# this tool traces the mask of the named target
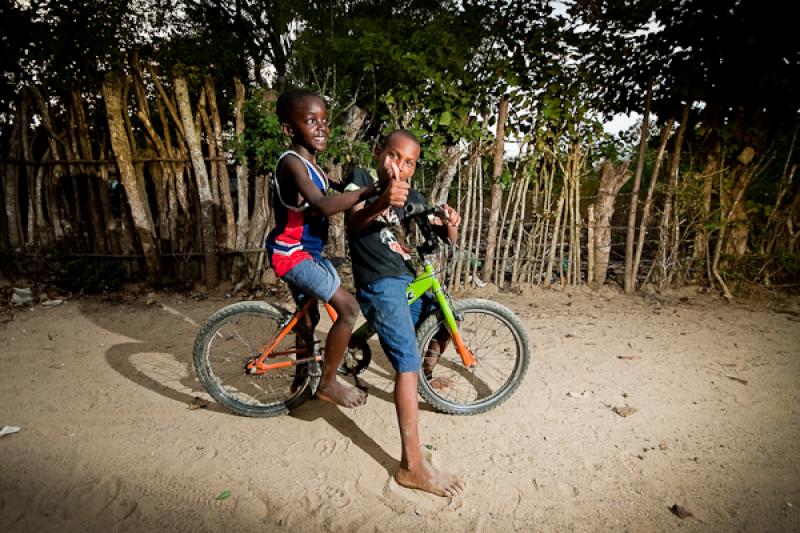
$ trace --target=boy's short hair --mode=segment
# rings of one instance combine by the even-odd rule
[[[403,129],[397,129],[393,131],[380,138],[378,143],[380,150],[384,149],[395,136],[398,136],[406,138],[414,142],[418,145],[420,145],[420,141],[418,139],[411,131]]]
[[[299,101],[309,97],[313,97],[322,100],[322,98],[316,93],[308,89],[295,87],[285,90],[278,98],[276,104],[276,113],[280,123],[285,123],[289,121],[289,115],[291,111]]]

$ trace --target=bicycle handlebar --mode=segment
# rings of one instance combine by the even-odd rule
[[[442,218],[446,218],[446,214],[444,206],[432,206],[424,202],[408,203],[404,206],[405,215],[414,217],[424,237],[425,242],[417,247],[417,250],[420,255],[425,256],[434,253],[438,248],[438,239],[428,219],[428,215],[433,215]]]
[[[408,203],[403,207],[407,216],[422,216],[432,214],[436,216],[442,217],[446,216],[444,206],[432,206],[425,203]]]

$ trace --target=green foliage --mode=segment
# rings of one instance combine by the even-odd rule
[[[778,249],[775,255],[779,268],[783,271],[788,273],[790,278],[795,280],[800,279],[800,252],[790,252],[784,249]]]
[[[231,145],[239,160],[252,159],[254,163],[253,168],[256,173],[264,169],[273,169],[279,156],[288,146],[288,140],[282,130],[275,111],[275,103],[263,94],[259,94],[245,101],[244,112],[246,123],[246,128],[242,137],[233,141]]]
[[[244,112],[246,119],[246,128],[243,136],[231,142],[231,146],[238,158],[252,160],[256,171],[274,168],[280,154],[288,148],[289,140],[283,132],[275,111],[275,104],[263,91],[245,101]],[[327,149],[317,157],[320,165],[327,166],[335,162],[346,166],[369,166],[371,159],[371,144],[362,140],[349,141],[345,139],[342,125],[332,125]]]
[[[331,163],[337,163],[341,164],[346,168],[360,167],[365,168],[370,166],[372,158],[371,144],[363,140],[357,139],[353,141],[348,141],[345,137],[342,125],[336,125],[331,129],[327,149],[318,156],[318,160],[321,165],[329,168]]]
[[[528,85],[532,75],[521,44],[529,40],[541,43],[546,33],[554,43],[556,32],[549,14],[553,10],[546,2],[539,0],[524,3],[497,1],[443,2],[410,1],[390,7],[384,4],[358,3],[329,8],[330,19],[310,23],[299,36],[294,51],[293,76],[316,87],[332,98],[334,108],[352,100],[372,114],[370,135],[398,128],[410,129],[420,138],[424,160],[432,165],[440,161],[443,148],[464,139],[475,140],[486,135],[486,123],[476,118],[495,114],[497,98],[513,85]],[[530,122],[513,120],[508,122],[512,131],[519,122],[530,130]],[[542,49],[535,54],[540,59],[547,55]]]
[[[168,92],[171,74],[179,72],[188,78],[194,103],[204,76],[214,78],[225,136],[229,139],[232,127],[232,77],[237,76],[250,86],[281,88],[287,80],[316,89],[329,103],[332,127],[328,149],[320,157],[320,163],[367,166],[371,158],[371,139],[398,127],[409,129],[421,139],[423,172],[435,172],[446,147],[466,141],[488,148],[494,140],[498,101],[508,98],[507,137],[530,144],[534,157],[560,162],[576,142],[589,152],[589,166],[601,159],[636,161],[640,130],[638,125],[614,139],[602,132],[602,118],[621,112],[640,111],[652,80],[653,114],[659,121],[678,117],[685,102],[694,102],[683,148],[676,205],[688,235],[704,226],[713,233],[720,227],[721,188],[731,190],[737,155],[746,147],[754,148],[757,162],[766,152],[777,155],[745,193],[751,236],[761,239],[775,234],[775,224],[765,224],[774,207],[784,166],[791,168],[798,158],[787,160],[800,102],[795,80],[800,78],[800,51],[793,33],[794,19],[751,0],[717,4],[692,0],[565,0],[566,14],[556,13],[551,0],[468,0],[377,2],[316,2],[277,0],[125,0],[70,2],[31,0],[4,3],[0,8],[4,37],[0,42],[5,71],[0,92],[0,145],[8,146],[9,118],[25,84],[37,83],[52,107],[56,130],[63,133],[69,117],[65,97],[76,87],[84,99],[92,142],[108,146],[98,84],[107,70],[128,71],[133,52],[154,63]],[[260,93],[246,102],[246,133],[229,143],[240,160],[247,159],[254,174],[271,168],[288,143],[275,116],[273,100]],[[64,284],[82,291],[114,279],[114,264],[60,258],[53,273]],[[345,141],[339,117],[352,104],[369,112],[363,133],[354,141]],[[711,217],[704,217],[703,167],[717,153],[716,168],[729,169],[714,178]],[[33,108],[31,144],[38,156],[46,149],[47,139]],[[658,141],[654,122],[646,155],[643,187],[651,175]],[[657,185],[655,214],[666,190],[667,158]],[[131,120],[134,137],[141,148],[144,134],[135,116]],[[794,254],[779,260],[782,269],[797,271]],[[795,183],[779,208],[784,210],[798,191]],[[143,80],[148,99],[155,92],[147,71]],[[585,194],[597,185],[592,175],[584,183]],[[512,175],[506,169],[499,180],[507,187]],[[484,157],[487,178],[491,157]]]

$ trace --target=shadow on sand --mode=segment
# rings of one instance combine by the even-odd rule
[[[122,376],[141,387],[189,407],[197,397],[205,392],[195,376],[192,361],[192,345],[198,329],[212,313],[222,306],[222,302],[202,302],[186,301],[177,308],[167,303],[148,306],[137,300],[122,302],[99,302],[95,300],[86,300],[81,303],[82,314],[104,329],[135,340],[112,345],[104,354],[108,365]],[[307,401],[290,413],[294,418],[309,422],[322,419],[358,446],[392,475],[400,463],[393,458],[336,406],[324,401]],[[368,372],[361,376],[368,386],[368,393],[371,398],[393,403],[392,390],[394,371],[374,338],[371,342],[374,356]],[[207,409],[230,416],[237,416],[212,401],[208,403]],[[420,403],[420,410],[433,411],[427,404]],[[134,312],[138,317],[134,322],[129,318]],[[384,382],[384,387],[371,381]],[[342,378],[352,384],[352,378]]]

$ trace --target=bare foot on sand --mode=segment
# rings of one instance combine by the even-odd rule
[[[363,391],[351,386],[340,383],[335,379],[328,383],[320,383],[316,393],[316,397],[322,400],[330,402],[340,406],[350,408],[362,405],[366,402],[367,395]]]
[[[464,482],[458,477],[452,474],[438,470],[431,465],[427,461],[423,461],[421,467],[414,471],[401,467],[394,476],[397,483],[405,487],[429,492],[439,496],[456,496],[462,493],[464,486]]]

